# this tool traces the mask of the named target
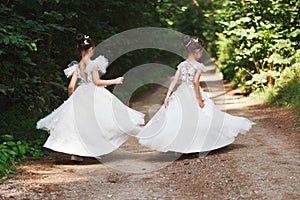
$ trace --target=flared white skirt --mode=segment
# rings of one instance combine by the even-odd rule
[[[141,130],[140,125],[144,124],[144,114],[143,114],[128,107],[124,104],[104,87],[97,87],[91,83],[89,84],[84,84],[77,88],[74,92],[63,104],[50,114],[37,122],[37,128],[47,130],[50,135],[43,147],[45,147],[60,152],[61,152],[83,156],[98,156],[112,152],[125,142],[128,139],[129,135],[135,135]]]
[[[204,152],[223,147],[232,143],[237,135],[239,133],[244,134],[251,128],[254,123],[246,118],[242,117],[233,116],[221,111],[205,93],[201,90],[202,97],[205,104],[204,108],[200,108],[196,99],[194,89],[186,84],[181,84],[175,92],[171,96],[170,102],[166,109],[163,105],[160,109],[146,125],[137,136],[139,143],[149,148],[164,152],[171,151],[183,153]]]

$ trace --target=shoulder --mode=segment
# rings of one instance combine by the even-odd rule
[[[84,70],[88,73],[96,69],[97,70],[101,72],[102,73],[106,73],[106,69],[108,65],[108,61],[107,58],[106,58],[102,55],[99,56],[93,60],[91,60],[87,63],[86,70]]]
[[[183,61],[177,65],[177,69],[180,69],[186,65],[186,61]]]
[[[198,71],[204,72],[205,71],[205,67],[203,63],[197,62],[195,62],[195,66]]]
[[[93,62],[99,65],[108,65],[108,59],[106,58],[102,55],[99,56],[93,60]]]

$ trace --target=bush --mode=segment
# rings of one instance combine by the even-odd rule
[[[19,141],[15,141],[12,135],[4,135],[0,137],[0,143],[1,141],[0,148],[0,182],[7,178],[7,175],[12,173],[14,172],[14,168],[16,165],[21,163],[26,157],[27,156],[32,156],[37,157],[42,156],[44,152],[39,145],[35,144],[37,142],[28,142],[17,140]]]
[[[0,182],[6,178],[8,174],[14,173],[14,167],[22,162],[27,156],[31,156],[38,157],[42,155],[46,152],[42,147],[48,134],[44,131],[39,131],[35,129],[35,125],[37,120],[39,116],[33,114],[21,109],[13,108],[15,109],[8,110],[0,115]]]
[[[294,109],[295,112],[300,115],[300,66],[292,66],[294,67],[287,68],[281,73],[280,78],[276,81],[274,86],[269,86],[263,89],[259,90],[251,95],[262,100],[271,105],[281,107],[288,107]]]
[[[218,40],[216,43],[218,47],[217,53],[220,67],[225,78],[229,81],[233,81],[235,85],[244,87],[245,91],[249,93],[262,89],[267,89],[272,88],[284,69],[289,67],[298,62],[300,53],[299,48],[299,42],[300,30],[295,28],[297,23],[298,15],[296,14],[299,9],[300,4],[296,0],[286,1],[267,0],[263,1],[251,0],[247,1],[225,0],[219,5],[219,9],[215,16],[219,25],[223,28],[218,34],[217,32]],[[276,5],[273,9],[269,9],[270,5]]]
[[[271,105],[273,105],[283,107],[289,107],[295,110],[295,112],[299,114],[300,116],[300,68],[296,69],[294,68],[290,69],[286,69],[284,72],[283,78],[279,81],[278,82],[276,88],[277,86],[276,93],[273,95],[269,96],[268,101]]]

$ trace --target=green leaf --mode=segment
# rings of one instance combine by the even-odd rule
[[[243,17],[238,20],[240,22],[238,23],[245,22],[250,22],[251,20],[251,18],[249,17]]]
[[[300,30],[298,27],[297,29],[290,33],[289,36],[292,37],[296,37],[300,35]]]
[[[16,155],[18,154],[14,151],[9,149],[7,149],[7,152],[11,155]]]
[[[0,142],[1,140],[6,141],[12,140],[15,138],[11,135],[7,134],[3,135],[1,135],[0,138]],[[1,83],[0,85],[1,87]]]
[[[253,26],[249,29],[248,28],[247,35],[247,39],[251,40],[256,37],[256,32]]]
[[[279,40],[275,40],[276,43],[273,47],[273,49],[281,50],[282,49],[288,49],[292,46],[292,42],[288,39],[281,39]]]
[[[4,37],[2,40],[5,45],[9,44],[10,40],[9,37]]]
[[[21,145],[19,145],[18,148],[21,154],[25,154],[26,153],[26,149]]]
[[[56,20],[60,21],[64,20],[64,18],[62,14],[58,12],[54,11],[50,11],[50,12],[45,11],[44,14],[46,17],[50,17],[55,19]]]
[[[6,85],[0,84],[0,93],[4,93],[2,94],[7,95],[7,93],[6,92],[8,87]]]
[[[260,52],[260,51],[262,48],[263,47],[261,43],[257,43],[259,44],[255,44],[251,47],[250,51],[254,53],[256,53]]]
[[[9,146],[15,146],[16,145],[15,142],[11,141],[8,141],[5,143]]]
[[[51,27],[55,29],[63,32],[65,29],[65,27],[55,24],[49,24],[49,27]]]
[[[289,60],[288,59],[284,59],[281,55],[277,53],[273,53],[269,58],[265,58],[265,61],[269,62],[267,63],[282,64],[288,64],[289,62]]]

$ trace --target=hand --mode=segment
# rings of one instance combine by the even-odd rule
[[[119,77],[115,79],[115,84],[122,84],[124,80],[124,77]]]
[[[164,101],[164,105],[166,109],[169,104],[169,97],[166,97]]]
[[[199,98],[198,103],[201,109],[202,108],[205,106],[204,101],[205,100],[200,99]]]

